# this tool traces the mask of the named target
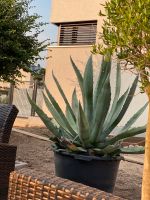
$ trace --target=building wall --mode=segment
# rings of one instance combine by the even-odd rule
[[[52,3],[51,17],[50,21],[53,23],[67,22],[84,21],[93,20],[97,20],[98,15],[100,6],[100,3],[102,3],[105,1],[103,0],[101,2],[98,0],[53,0]]]

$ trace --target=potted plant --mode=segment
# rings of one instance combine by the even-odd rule
[[[71,60],[72,66],[76,74],[81,91],[82,97],[82,103],[78,100],[76,90],[75,88],[72,95],[72,105],[69,103],[59,82],[54,74],[53,75],[54,80],[63,99],[66,105],[66,113],[64,114],[61,108],[45,85],[46,96],[43,92],[44,100],[53,118],[49,118],[31,99],[28,94],[29,100],[34,109],[45,124],[48,129],[53,133],[54,137],[50,138],[53,142],[56,175],[94,187],[104,190],[108,192],[112,192],[114,187],[115,182],[118,169],[119,163],[122,158],[119,154],[124,153],[144,153],[144,147],[138,146],[130,147],[126,148],[122,146],[122,141],[126,138],[131,137],[144,132],[146,130],[145,126],[134,128],[131,127],[147,106],[147,103],[134,114],[128,122],[114,135],[109,136],[111,133],[121,120],[126,112],[133,97],[135,92],[138,80],[138,76],[135,79],[130,89],[129,87],[120,97],[121,80],[121,76],[119,63],[117,64],[116,77],[116,88],[114,97],[111,104],[111,88],[110,84],[111,62],[109,57],[103,59],[98,79],[95,88],[93,86],[93,73],[92,56],[90,56],[86,65],[83,77],[72,58]]]

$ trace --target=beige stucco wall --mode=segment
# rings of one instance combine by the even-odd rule
[[[52,0],[51,19],[49,20],[53,23],[68,22],[82,21],[95,20],[96,20],[99,12],[100,7],[100,3],[102,3],[105,1],[103,0],[102,1],[96,0]]]

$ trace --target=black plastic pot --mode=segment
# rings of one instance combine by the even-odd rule
[[[115,185],[118,169],[121,158],[122,157],[110,158],[111,159],[101,157],[91,156],[86,156],[77,154],[73,154],[65,152],[58,152],[54,151],[55,167],[55,172],[57,176],[71,180],[77,182],[82,183],[86,185],[100,189],[104,191],[112,193]]]

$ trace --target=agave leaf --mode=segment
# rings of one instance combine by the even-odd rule
[[[103,130],[101,135],[100,136],[99,140],[104,140],[107,136],[112,130],[110,129],[109,131],[109,128],[114,122],[117,118],[120,113],[121,110],[123,106],[128,95],[129,89],[127,89],[125,93],[120,97],[117,103],[116,108],[114,112],[115,113],[111,113],[111,119],[108,119],[110,120],[106,123],[104,122]]]
[[[82,147],[77,147],[78,151],[81,152],[87,152],[87,150]]]
[[[67,99],[61,86],[59,83],[59,82],[55,76],[53,72],[52,71],[52,75],[54,80],[61,95],[64,100],[65,103],[69,110],[71,115],[72,115],[73,120],[76,121],[76,118],[70,105]]]
[[[43,94],[44,100],[47,107],[50,112],[59,125],[63,128],[69,137],[69,139],[72,139],[73,137],[72,133],[69,132],[65,123],[63,120],[63,118],[61,118],[59,114],[53,106],[45,95],[43,92]]]
[[[104,154],[109,154],[115,151],[119,148],[119,145],[108,145],[108,146],[103,149],[103,151],[106,153]]]
[[[108,146],[102,149],[98,148],[94,148],[93,150],[98,154],[108,154],[106,155],[111,154],[112,156],[113,152],[116,152],[118,150],[120,153],[120,146],[118,145],[108,145]]]
[[[54,125],[51,121],[51,119],[41,110],[43,109],[41,109],[36,105],[34,101],[33,102],[29,95],[27,91],[27,97],[31,105],[35,111],[39,116],[45,125],[56,137],[61,138],[62,135],[59,133],[58,128],[54,126]]]
[[[66,117],[68,121],[73,129],[74,130],[77,132],[77,126],[73,118],[72,117],[71,113],[70,112],[70,108],[69,110],[68,106],[66,106]]]
[[[92,56],[90,56],[86,65],[84,73],[83,85],[84,93],[84,107],[85,113],[89,123],[90,124],[91,122],[93,110],[93,69],[92,60]]]
[[[61,132],[62,137],[60,138],[67,138],[65,139],[73,141],[74,140],[74,136],[73,138],[69,131],[67,131],[62,127],[60,125],[59,130],[60,134]]]
[[[44,100],[47,107],[49,111],[52,115],[58,124],[64,128],[64,129],[68,131],[67,126],[66,128],[65,124],[59,114],[55,109],[48,99],[44,93],[43,94]]]
[[[108,75],[103,86],[103,87],[100,92],[98,97],[96,106],[95,107],[93,119],[93,123],[91,138],[91,142],[94,143],[97,139],[101,133],[105,119],[109,109],[111,98],[110,80],[109,75]]]
[[[77,77],[80,88],[81,89],[82,97],[83,103],[84,101],[84,95],[83,82],[83,78],[79,70],[76,65],[72,59],[72,57],[70,57],[71,63],[76,75],[76,77]]]
[[[90,131],[89,126],[89,124],[85,114],[79,101],[79,105],[78,118],[78,125],[79,133],[79,137],[82,143],[85,147],[88,147],[89,145],[90,134],[89,129]]]
[[[145,150],[146,149],[142,146],[133,146],[135,147],[131,147],[121,148],[120,151],[121,153],[126,154],[144,154]]]
[[[123,106],[118,116],[112,124],[110,124],[110,126],[106,129],[104,135],[105,133],[105,137],[110,134],[110,133],[118,124],[122,119],[128,108],[131,102],[131,101],[133,98],[137,85],[138,80],[138,76],[137,76],[134,81],[131,87],[127,97]]]
[[[68,147],[69,151],[74,152],[87,152],[87,150],[82,147],[79,147],[73,144],[69,144],[68,146],[67,144],[67,149]]]
[[[78,101],[76,91],[76,89],[74,89],[72,96],[72,109],[77,119],[78,111]]]
[[[45,90],[47,94],[50,101],[55,109],[59,114],[61,118],[62,118],[64,123],[65,123],[65,125],[70,133],[75,137],[76,137],[77,133],[73,130],[65,116],[59,105],[49,91],[45,85]]]
[[[140,116],[146,108],[148,104],[148,101],[144,106],[137,111],[130,119],[121,130],[121,132],[127,131],[132,125]]]
[[[121,133],[115,136],[109,140],[108,144],[113,144],[117,142],[118,141],[120,141],[126,138],[132,137],[139,134],[144,133],[146,130],[146,125],[145,125],[141,127],[131,128],[131,129]]]
[[[111,108],[111,109],[106,118],[104,125],[104,127],[108,127],[108,124],[110,124],[115,113],[116,115],[117,111],[116,110],[119,106],[116,105],[119,104],[118,99],[119,99],[121,84],[121,76],[120,63],[117,63],[116,78],[116,85],[115,94]],[[120,107],[118,110],[119,112]]]
[[[101,66],[101,70],[100,70],[96,86],[94,90],[94,94],[93,105],[94,108],[96,106],[99,94],[100,93],[107,78],[110,73],[111,67],[111,61],[106,61],[104,58],[104,56],[102,62]]]

